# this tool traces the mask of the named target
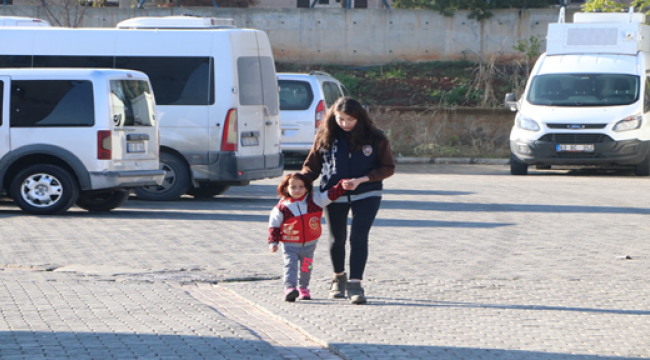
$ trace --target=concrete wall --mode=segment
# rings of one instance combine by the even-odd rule
[[[434,11],[423,10],[335,9],[249,9],[198,7],[165,7],[140,9],[111,8],[39,6],[14,6],[0,6],[0,15],[12,15],[34,17],[48,20],[53,23],[66,25],[78,23],[81,27],[113,27],[121,20],[141,16],[161,16],[187,14],[233,18],[238,27],[262,29],[268,33],[277,61],[304,64],[374,65],[405,61],[414,62],[418,61],[497,58],[501,60],[511,60],[522,55],[513,49],[518,39],[527,39],[531,36],[545,36],[548,23],[557,21],[558,9],[510,10],[497,10],[491,19],[478,22],[467,17],[468,11],[458,11],[453,17],[445,17]]]

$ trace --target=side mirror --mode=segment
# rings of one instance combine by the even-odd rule
[[[505,107],[510,109],[512,111],[517,111],[518,109],[518,104],[515,93],[509,93],[507,94],[506,94],[504,103]]]

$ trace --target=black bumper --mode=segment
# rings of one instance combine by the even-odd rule
[[[258,180],[277,177],[282,175],[284,167],[284,158],[281,153],[269,155],[253,156],[246,157],[240,156],[235,156],[234,153],[222,153],[215,162],[209,165],[210,182],[226,182],[234,184],[242,183],[246,183],[253,180]]]
[[[519,140],[510,140],[510,147],[511,151],[520,162],[532,165],[599,165],[603,166],[612,165],[628,166],[640,164],[647,156],[650,145],[650,141],[642,141],[635,139],[619,141],[609,141],[594,144],[594,152],[557,152],[556,147],[557,143],[537,140]],[[529,148],[530,152],[522,151],[521,146]]]

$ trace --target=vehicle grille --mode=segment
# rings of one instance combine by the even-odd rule
[[[601,129],[605,128],[608,124],[587,124],[565,123],[549,123],[545,125],[549,128],[556,129],[568,129],[572,130],[593,129]],[[572,129],[569,127],[573,125],[574,126],[576,125],[582,127],[578,129]]]
[[[602,134],[583,134],[585,133],[578,134],[564,133],[562,134],[547,134],[540,138],[539,141],[551,142],[561,144],[591,144],[609,142],[613,141],[613,139],[606,135]]]

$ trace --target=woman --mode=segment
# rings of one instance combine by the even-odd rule
[[[329,228],[330,240],[330,254],[334,270],[334,276],[330,288],[330,298],[345,298],[345,290],[352,304],[366,304],[366,298],[361,284],[368,254],[368,234],[379,209],[382,195],[382,180],[394,174],[395,166],[388,138],[376,126],[360,103],[348,97],[344,97],[339,99],[332,105],[318,131],[312,148],[303,166],[302,173],[314,181],[321,174],[320,190],[325,191],[334,186],[342,179],[349,179],[342,182],[346,193],[327,207],[324,213]],[[348,281],[345,272],[345,244],[347,236],[347,216],[352,210],[352,222],[350,238],[350,278]]]

